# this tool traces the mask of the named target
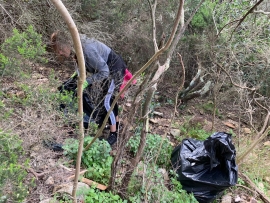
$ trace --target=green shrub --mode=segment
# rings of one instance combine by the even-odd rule
[[[110,176],[111,166],[113,159],[110,155],[111,148],[107,141],[105,140],[96,140],[93,144],[88,150],[83,152],[82,159],[82,163],[88,170],[85,176],[97,182],[104,184],[108,184]],[[76,160],[77,156],[78,146],[79,145],[78,140],[72,139],[67,139],[63,147],[64,149],[64,154],[71,158],[71,159]],[[92,141],[93,137],[87,136],[84,140],[84,147],[85,147]]]
[[[122,200],[119,195],[116,195],[111,192],[100,191],[94,187],[93,187],[88,190],[87,191],[87,196],[85,198],[85,203],[127,203],[127,201],[126,200]]]
[[[215,107],[212,101],[210,101],[208,102],[203,104],[202,107],[205,112],[209,114],[213,114],[214,109]],[[217,108],[215,110],[215,115],[219,117],[220,118],[222,118],[222,116]]]
[[[196,203],[197,201],[192,194],[188,194],[183,190],[181,185],[174,175],[173,176],[170,181],[170,189],[167,188],[168,182],[165,182],[163,175],[158,171],[158,167],[154,165],[144,165],[140,164],[137,169],[134,173],[129,184],[128,189],[129,201],[133,203],[149,202],[150,203],[158,202],[167,203]],[[143,175],[141,174],[143,170]]]
[[[196,30],[201,32],[207,28],[208,28],[211,26],[213,26],[213,19],[212,14],[213,16],[213,10],[215,7],[217,3],[212,1],[206,0],[204,3],[200,8],[193,18],[191,22],[191,24],[192,28]],[[195,3],[194,5],[196,5]]]
[[[196,124],[198,125],[192,127],[188,126],[188,127],[185,125],[180,127],[181,133],[184,135],[181,137],[188,138],[194,138],[199,140],[203,140],[207,139],[210,135],[204,130],[203,130],[201,125],[200,124]]]
[[[157,156],[157,162],[156,164],[160,166],[169,166],[170,164],[170,159],[171,153],[173,148],[167,138],[163,139],[160,135],[154,134],[147,134],[146,141],[145,149],[144,150],[143,157],[144,161],[151,160],[151,162],[155,161],[155,160]],[[136,153],[138,149],[140,141],[140,137],[139,135],[135,135],[132,139],[131,138],[127,144],[127,145],[130,149],[132,153]],[[162,147],[161,145],[162,142]]]
[[[1,164],[0,165],[0,200],[4,202],[5,199],[11,202],[23,202],[28,193],[27,194],[27,189],[23,183],[24,179],[26,176],[26,172],[19,163],[20,156],[24,154],[23,148],[21,146],[22,141],[20,140],[18,136],[10,134],[11,133],[6,133],[0,130],[0,150],[1,154],[0,159]],[[24,164],[27,165],[27,163]]]
[[[45,47],[42,42],[42,36],[36,32],[31,24],[24,32],[20,32],[16,29],[13,30],[13,35],[5,40],[5,41],[1,46],[1,50],[2,54],[0,54],[0,75],[18,76],[22,75],[22,69],[29,70],[30,63],[25,61],[27,60],[36,61],[40,61],[45,62],[46,61],[43,56],[46,52]]]

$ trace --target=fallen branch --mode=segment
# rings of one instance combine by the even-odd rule
[[[256,135],[258,136],[255,137],[260,137],[255,140],[254,141],[245,152],[244,152],[238,157],[237,158],[238,165],[240,165],[244,159],[255,147],[259,143],[267,136],[270,131],[270,125],[264,132],[261,136]]]
[[[70,171],[70,172],[75,170],[76,169],[72,169],[65,166],[61,164],[59,164],[59,166],[68,171]]]
[[[249,185],[254,189],[257,194],[258,192],[258,194],[263,202],[266,203],[270,203],[270,199],[254,184],[249,178],[248,176],[240,172],[239,171],[239,176]]]
[[[101,190],[106,190],[107,188],[107,186],[103,185],[89,179],[82,177],[83,178],[79,178],[79,182],[80,181],[87,184],[87,185],[92,186],[92,185],[97,186],[95,187]],[[75,175],[73,175],[67,178],[67,179],[71,181],[72,180],[75,178]],[[88,171],[86,170],[81,171],[79,174],[82,175],[86,172]]]
[[[75,175],[73,175],[69,177],[68,176],[67,180],[73,180],[75,177]],[[84,171],[79,172],[79,175],[83,175],[86,171],[87,173],[87,170],[82,170]]]
[[[100,184],[89,179],[85,178],[80,178],[82,179],[78,179],[82,182],[85,183],[90,186],[95,185],[93,186],[97,186],[95,187],[101,190],[106,190],[107,188],[107,186]]]
[[[25,166],[20,166],[28,172],[28,173],[32,173],[34,175],[37,180],[39,180],[39,178],[43,178],[45,174],[49,173],[48,172],[38,173],[33,170],[35,169],[24,167]]]

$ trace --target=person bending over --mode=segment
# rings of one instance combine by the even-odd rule
[[[86,81],[84,82],[83,87],[85,89],[84,94],[88,94],[88,97],[84,97],[83,102],[93,103],[93,105],[95,108],[94,116],[98,115],[102,115],[100,120],[103,121],[106,114],[109,110],[114,99],[115,94],[119,91],[120,87],[123,88],[123,82],[125,75],[130,74],[124,61],[121,56],[115,53],[111,48],[99,41],[93,38],[89,38],[85,35],[80,35],[81,42],[85,61],[86,72],[90,73],[91,75],[86,77]],[[116,104],[113,110],[109,116],[110,134],[107,140],[111,146],[113,144],[117,141],[117,131],[119,123],[118,114],[118,104]],[[88,124],[90,118],[86,115],[86,122]],[[91,113],[90,111],[88,115]],[[76,54],[75,57],[76,60]]]

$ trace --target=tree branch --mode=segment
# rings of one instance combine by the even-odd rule
[[[80,117],[79,124],[79,130],[80,136],[79,141],[79,145],[76,164],[76,170],[74,184],[72,194],[73,198],[73,202],[76,203],[77,201],[76,197],[76,193],[78,182],[80,169],[82,152],[83,148],[84,138],[83,114],[83,106],[82,95],[83,89],[82,85],[86,78],[85,62],[84,59],[83,52],[79,35],[77,28],[71,16],[61,0],[51,0],[51,1],[57,9],[62,16],[68,27],[72,37],[78,61],[79,67],[79,73],[77,89],[78,109],[79,119]]]
[[[232,84],[237,87],[242,89],[246,89],[251,91],[255,91],[259,88],[258,87],[256,88],[251,88],[244,86],[239,85],[235,83],[234,82],[231,77],[227,70],[226,69],[222,67],[223,66],[218,63],[216,63],[219,67],[220,68],[222,69],[229,78]]]
[[[262,10],[258,10],[256,11],[251,12],[254,13],[260,13],[266,15],[270,15],[270,12],[267,12]]]
[[[241,18],[236,26],[233,31],[230,38],[231,39],[233,34],[236,30],[247,17],[250,13],[252,13],[254,9],[264,1],[265,0],[260,0],[251,8],[250,8],[248,12]]]
[[[239,172],[239,176],[254,189],[256,193],[258,193],[260,197],[263,201],[265,203],[270,203],[270,199],[254,184],[247,175],[243,174],[244,173]]]

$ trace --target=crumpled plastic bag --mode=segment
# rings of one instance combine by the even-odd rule
[[[234,146],[232,143],[231,135],[224,132],[217,132],[210,136],[205,141],[201,141],[193,139],[184,139],[181,144],[174,149],[172,153],[171,160],[173,167],[178,175],[178,179],[182,185],[183,189],[190,193],[192,193],[199,203],[207,203],[211,202],[219,196],[221,192],[237,183],[238,175],[238,168],[235,161],[236,155],[236,151]]]

